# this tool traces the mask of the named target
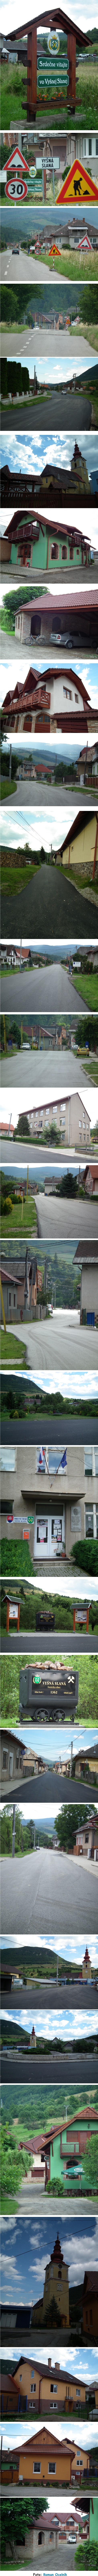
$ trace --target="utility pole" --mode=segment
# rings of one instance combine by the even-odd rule
[[[15,1803],[14,1801],[13,1808],[13,1819],[12,1838],[12,1857],[16,1856],[15,1855]]]
[[[58,1954],[57,1956],[57,1975],[56,1982],[58,1988]]]
[[[71,1750],[70,1767],[70,1775],[71,1777],[72,1767],[72,1763],[73,1747],[73,1741],[71,1741]]]

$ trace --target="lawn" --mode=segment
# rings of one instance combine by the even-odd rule
[[[13,899],[13,895],[18,898],[18,893],[20,896],[21,890],[25,890],[30,882],[30,871],[31,861],[25,865],[19,862],[19,865],[15,864],[15,857],[11,866],[10,863],[9,853],[7,863],[2,862],[2,851],[1,854],[1,894],[6,903],[6,896],[11,902]],[[36,866],[32,866],[32,878],[36,871]]]
[[[75,1672],[79,1669],[79,1697],[75,1723],[79,1724],[79,1717],[82,1724],[86,1723],[91,1730],[94,1723],[94,1736],[98,1717],[98,1668],[97,1657],[94,1658],[94,1672],[93,1668],[93,1658],[79,1655],[79,1664],[78,1660],[78,1652],[74,1652],[72,1661]],[[1,1660],[1,1724],[6,1727],[15,1725],[19,1733],[19,1658],[15,1656],[9,1660],[2,1653]],[[40,1722],[40,1692],[37,1702],[37,1722]],[[22,1670],[25,1669],[25,1653],[22,1657]],[[52,1705],[51,1707],[51,1725],[52,1723]],[[27,1659],[29,1669],[29,1655]],[[28,1710],[28,1723],[30,1713]]]
[[[98,1009],[98,971],[88,973],[81,971],[80,974],[76,973],[76,990],[88,1006],[96,1012]],[[72,980],[75,985],[75,971],[73,967],[73,976]]]
[[[1,776],[0,787],[0,800],[2,804],[5,798],[6,799],[10,798],[11,796],[16,797],[16,785],[17,781],[13,784],[12,780],[3,776],[3,779]]]
[[[76,117],[74,109],[72,114],[68,101],[68,97],[66,93],[65,102],[59,99],[59,108],[55,98],[55,127],[58,131],[58,115],[59,117],[59,130],[68,131],[74,130],[74,121],[78,130],[82,127],[89,133],[90,129],[97,131],[98,121],[98,86],[97,63],[94,63],[91,49],[90,60],[86,59],[76,65]],[[24,128],[27,120],[27,73],[26,68],[17,64],[13,67],[10,63],[3,64],[1,66],[1,129],[18,126],[24,121]],[[38,100],[37,109],[37,124],[42,130],[43,112],[45,119],[45,131],[53,130],[53,102],[51,102],[51,88],[48,94],[48,102],[44,103],[44,96],[40,106]],[[24,88],[24,105],[23,102],[23,86]]]
[[[8,1370],[11,1364],[21,1370],[21,1374],[26,1365],[26,1352],[24,1343],[18,1339],[15,1333],[15,1328],[13,1333],[10,1327],[4,1332],[3,1322],[0,1328],[0,1354],[1,1368],[4,1367]]]
[[[34,1200],[29,1197],[26,1210],[26,1199],[24,1200],[23,1207],[23,1218],[22,1215],[22,1202],[12,1203],[12,1210],[11,1205],[7,1208],[7,1202],[5,1210],[1,1215],[1,1239],[10,1238],[10,1243],[13,1235],[15,1240],[17,1237],[20,1246],[21,1233],[22,1231],[22,1241],[25,1236],[25,1247],[26,1249],[27,1229],[30,1236],[34,1233],[37,1237],[37,1215]],[[11,1337],[9,1329],[9,1347]]]

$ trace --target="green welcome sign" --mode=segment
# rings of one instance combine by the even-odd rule
[[[57,30],[53,29],[53,35],[51,30],[45,39],[43,47],[39,58],[39,50],[37,50],[37,95],[38,99],[44,92],[44,97],[47,98],[47,94],[51,93],[51,97],[55,100],[55,93],[59,98],[61,93],[66,95],[69,82],[69,73],[67,51],[67,41],[61,38]]]

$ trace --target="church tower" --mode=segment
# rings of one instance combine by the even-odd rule
[[[75,485],[76,485],[78,496],[84,493],[84,499],[87,493],[90,497],[90,486],[87,466],[85,457],[84,459],[79,448],[77,440],[75,438],[74,454],[71,463],[71,479],[73,483],[75,490]]]
[[[89,1954],[87,1945],[86,1944],[86,1948],[83,1961],[82,1970],[82,1980],[86,1982],[91,1982],[91,1962]]]
[[[69,2323],[69,2293],[68,2266],[65,2262],[61,2250],[59,2235],[58,2234],[51,2254],[50,2261],[46,2266],[43,2299],[43,2322],[48,2321],[48,2316],[53,2313],[55,2322],[60,2320],[63,2329],[68,2329]]]

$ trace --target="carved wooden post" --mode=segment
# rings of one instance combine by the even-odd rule
[[[27,123],[30,121],[35,120],[36,116],[37,96],[37,21],[35,21],[32,26],[28,28],[27,43]]]
[[[69,26],[67,40],[67,52],[69,67],[69,92],[66,94],[69,95],[70,100],[75,108],[76,98],[76,37],[70,23],[69,22]]]

